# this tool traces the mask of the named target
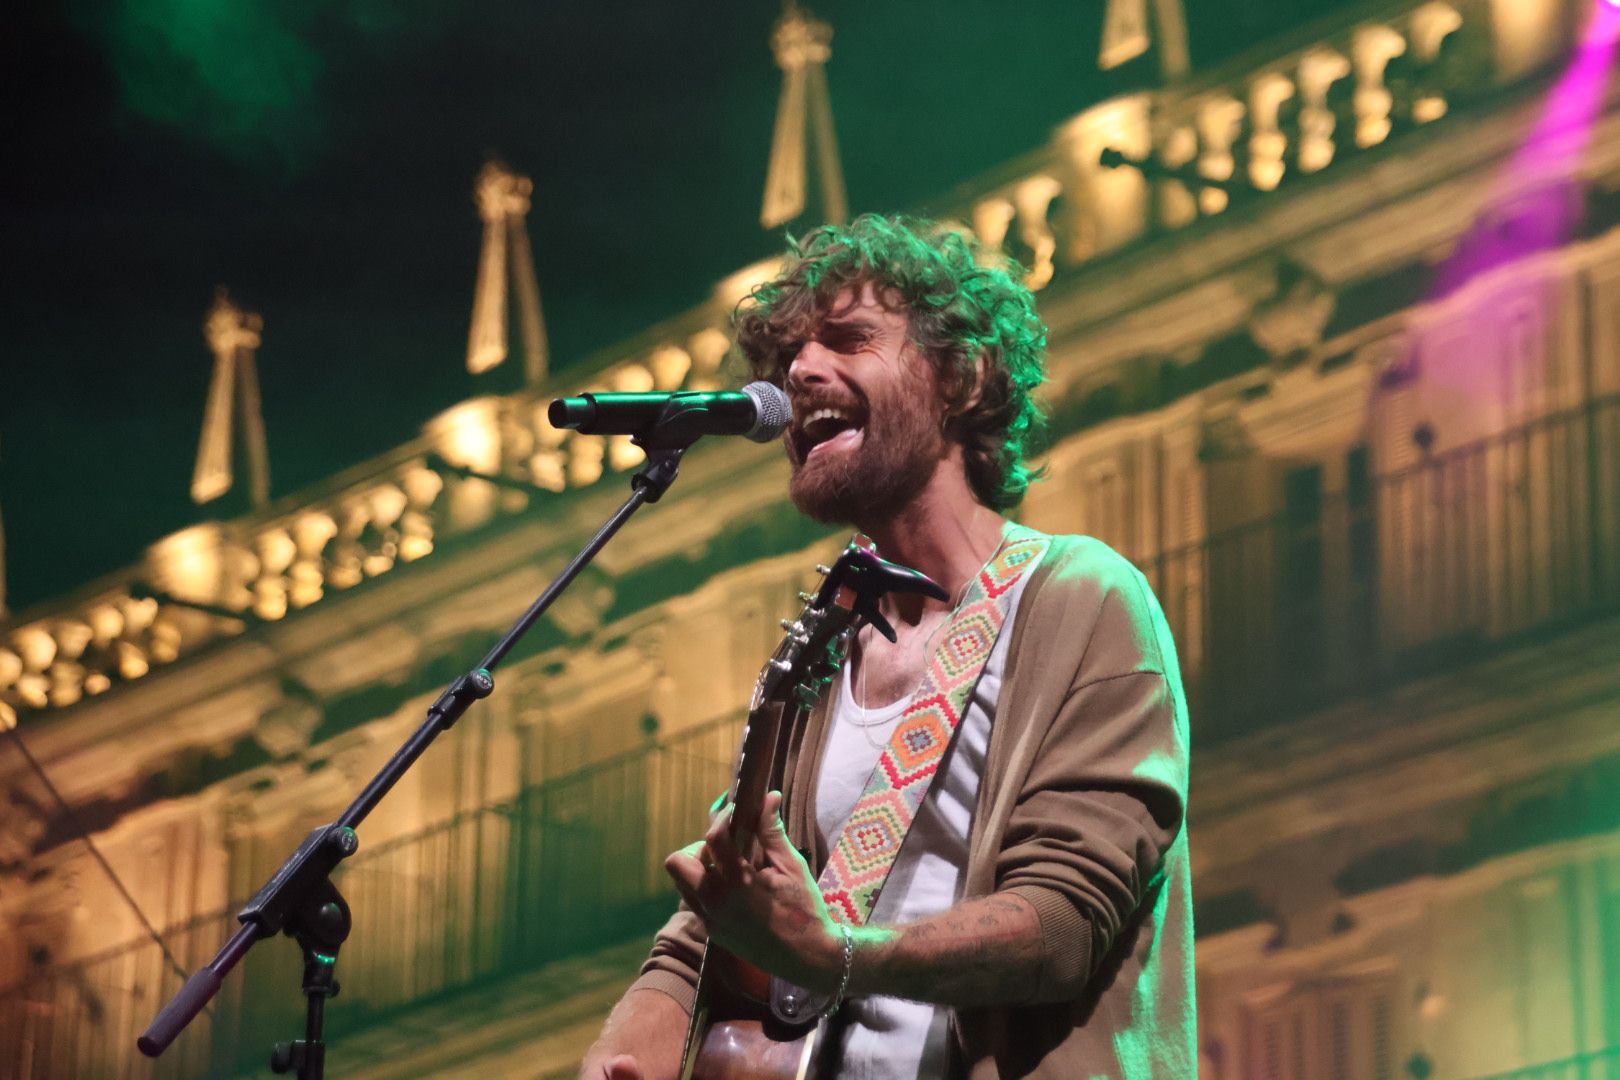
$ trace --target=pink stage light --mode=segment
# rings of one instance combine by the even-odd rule
[[[1496,268],[1568,242],[1577,231],[1584,208],[1580,176],[1592,133],[1602,114],[1620,45],[1620,0],[1601,0],[1594,4],[1573,51],[1517,149],[1499,169],[1473,229],[1459,239],[1452,253],[1438,268],[1429,293],[1431,299],[1448,296]],[[1486,372],[1470,362],[1438,366],[1433,377],[1462,409],[1488,417],[1496,407],[1503,372]],[[1508,373],[1516,382],[1524,378],[1521,372]]]
[[[1599,0],[1570,61],[1544,100],[1542,114],[1496,180],[1497,192],[1488,198],[1480,229],[1462,238],[1450,258],[1440,268],[1433,293],[1437,296],[1449,294],[1464,283],[1495,266],[1566,241],[1574,232],[1579,205],[1566,190],[1553,185],[1518,206],[1515,226],[1508,235],[1493,227],[1489,209],[1500,205],[1528,176],[1555,174],[1576,177],[1604,102],[1620,37],[1620,0]]]

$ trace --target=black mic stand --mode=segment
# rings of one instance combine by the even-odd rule
[[[296,1070],[297,1080],[324,1080],[324,1012],[326,999],[338,994],[335,968],[338,951],[352,928],[350,908],[329,877],[338,864],[359,848],[355,829],[440,733],[451,728],[473,702],[488,696],[495,688],[491,672],[638,508],[659,500],[676,478],[680,459],[701,433],[690,429],[700,417],[681,417],[670,410],[632,440],[647,452],[647,462],[632,476],[632,493],[474,669],[456,679],[429,708],[426,719],[334,823],[316,828],[237,916],[242,925],[206,966],[195,973],[154,1019],[136,1045],[148,1057],[159,1056],[219,991],[223,979],[257,941],[283,931],[298,941],[305,957],[302,990],[307,1000],[305,1038],[274,1045],[270,1068],[279,1074]]]

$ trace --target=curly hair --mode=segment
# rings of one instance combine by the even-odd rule
[[[962,444],[968,481],[978,501],[999,511],[1018,505],[1035,475],[1025,459],[1044,430],[1045,415],[1032,393],[1043,382],[1047,329],[1036,312],[1033,294],[1003,265],[984,265],[977,240],[960,231],[924,219],[867,214],[844,226],[823,225],[790,242],[786,265],[776,278],[755,288],[733,313],[738,344],[756,377],[783,385],[794,358],[844,290],[871,283],[881,303],[908,316],[910,339],[932,363],[949,419],[945,433]]]

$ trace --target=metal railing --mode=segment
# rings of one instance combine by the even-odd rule
[[[1179,646],[1202,744],[1259,730],[1314,708],[1620,609],[1620,396],[1608,396],[1441,453],[1402,471],[1350,481],[1347,490],[1150,559],[1139,560],[1163,604]]]
[[[361,852],[340,867],[336,880],[355,912],[355,927],[337,967],[343,991],[327,1008],[334,1039],[386,1018],[400,1009],[650,931],[673,909],[673,894],[661,865],[666,854],[703,832],[712,798],[727,787],[741,720],[726,717],[530,788],[511,799],[462,814],[429,829]],[[0,993],[0,1075],[29,1080],[51,1078],[227,1076],[246,1071],[261,1073],[271,1044],[302,1032],[301,956],[291,942],[267,941],[255,948],[202,1016],[155,1062],[139,1056],[134,1039],[180,986],[153,943],[143,941],[40,972]],[[192,971],[207,961],[236,927],[232,907],[165,932],[179,959]]]
[[[1476,1080],[1613,1080],[1620,1075],[1620,1045],[1557,1060],[1476,1078]]]

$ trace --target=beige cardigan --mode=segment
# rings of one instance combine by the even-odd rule
[[[1009,631],[1013,636],[970,839],[963,896],[1013,891],[1029,900],[1039,914],[1047,946],[1043,972],[1026,1001],[953,1014],[953,1074],[980,1080],[1000,1078],[1175,1080],[1197,1074],[1190,866],[1184,829],[1188,772],[1188,721],[1175,650],[1164,616],[1141,573],[1106,545],[1087,537],[1056,537],[1026,589]],[[682,909],[660,932],[635,988],[659,989],[690,1011],[705,932],[696,916]],[[829,712],[824,702],[806,727],[805,749],[790,769],[788,830],[818,871],[828,855],[816,832],[813,800],[792,793],[815,791]]]

